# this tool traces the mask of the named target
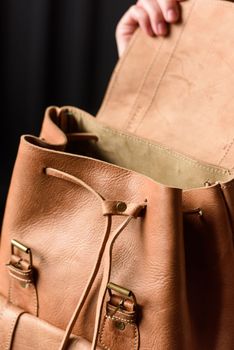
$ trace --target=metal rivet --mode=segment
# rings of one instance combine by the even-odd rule
[[[203,212],[201,208],[198,212],[198,214],[199,216],[203,216]]]
[[[122,202],[118,202],[116,205],[116,209],[120,212],[124,212],[127,208],[127,207],[126,203]]]
[[[120,330],[123,331],[125,329],[125,325],[124,322],[116,321],[115,323],[115,327]]]
[[[28,284],[27,282],[20,282],[20,284],[22,288],[27,289],[29,285]]]

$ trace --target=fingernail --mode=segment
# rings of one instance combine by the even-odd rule
[[[167,28],[165,23],[163,22],[161,22],[157,24],[157,34],[160,35],[165,35],[167,32]]]
[[[178,12],[174,9],[169,9],[167,12],[167,20],[170,22],[176,21],[178,18]]]

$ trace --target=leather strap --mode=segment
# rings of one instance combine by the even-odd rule
[[[33,268],[30,261],[24,260],[19,254],[19,256],[12,253],[9,263],[6,265],[10,278],[10,282],[8,296],[8,301],[13,304],[20,306],[26,312],[28,312],[38,317],[38,309],[39,307],[37,289]]]
[[[106,217],[106,225],[101,244],[99,248],[97,259],[92,272],[82,294],[69,323],[67,327],[59,350],[65,350],[68,344],[71,333],[90,292],[100,267],[105,252],[104,267],[104,272],[97,304],[96,318],[93,338],[92,349],[96,349],[98,340],[98,333],[100,325],[101,315],[107,285],[110,279],[113,245],[117,238],[123,230],[127,227],[131,220],[138,217],[143,209],[146,207],[146,203],[140,204],[133,204],[127,205],[126,203],[113,201],[106,201],[104,197],[83,181],[72,175],[62,171],[52,168],[46,168],[45,172],[47,175],[56,177],[68,181],[85,188],[98,198],[101,202],[104,216]],[[111,225],[112,221],[111,219],[112,215],[123,215],[127,217],[119,227],[111,234]],[[117,206],[121,203],[125,205]]]
[[[0,320],[1,325],[0,330],[0,338],[1,342],[0,346],[1,350],[10,350],[11,348],[13,337],[17,323],[19,318],[25,311],[16,307],[9,303],[5,303],[0,310]],[[1,320],[2,320],[4,321],[2,323]]]
[[[102,313],[101,313],[105,299],[106,289],[107,286],[110,281],[110,277],[112,264],[112,257],[113,247],[116,240],[121,233],[127,226],[133,218],[137,216],[142,208],[138,207],[135,212],[133,216],[129,216],[120,227],[116,230],[108,241],[106,247],[105,253],[103,261],[104,261],[104,272],[102,280],[100,289],[97,303],[96,316],[94,330],[94,334],[93,339],[92,346],[91,350],[95,350],[98,342],[99,328],[100,328],[101,318]]]
[[[0,350],[7,350],[14,349],[19,350],[32,349],[49,350],[57,350],[62,338],[64,331],[56,327],[29,313],[25,312],[14,305],[6,302],[6,299],[0,294]],[[86,339],[73,335],[69,338],[69,350],[90,350],[91,344]],[[102,348],[96,348],[100,350]]]

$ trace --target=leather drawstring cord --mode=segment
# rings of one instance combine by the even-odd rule
[[[106,225],[101,244],[99,248],[97,259],[80,299],[78,303],[67,327],[61,344],[59,350],[65,350],[70,336],[85,303],[88,297],[100,267],[104,255],[104,271],[98,298],[96,312],[96,318],[94,328],[94,334],[92,344],[92,350],[95,350],[97,345],[101,318],[102,309],[105,297],[107,285],[110,279],[112,258],[112,252],[114,243],[120,234],[128,225],[132,219],[137,218],[146,206],[146,203],[138,204],[131,203],[124,208],[126,210],[118,210],[118,205],[120,202],[107,200],[86,183],[78,178],[65,172],[52,168],[45,168],[45,172],[47,175],[68,181],[85,188],[97,197],[101,202],[103,211],[103,215],[107,218]],[[111,233],[112,221],[112,215],[123,215],[127,217],[120,226]]]
[[[104,256],[104,271],[100,289],[98,298],[96,311],[96,315],[92,345],[91,350],[95,350],[97,345],[100,325],[101,321],[101,314],[103,306],[104,300],[105,300],[106,288],[110,280],[112,258],[112,254],[113,248],[114,243],[120,234],[128,224],[134,217],[135,216],[130,216],[132,217],[128,217],[126,221],[121,225],[121,228],[117,229],[113,234],[110,240],[108,240],[106,247],[106,252]]]

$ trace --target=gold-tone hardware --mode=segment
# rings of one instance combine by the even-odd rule
[[[66,109],[65,108],[64,113],[68,116],[74,117],[74,113],[68,109]]]
[[[20,286],[25,289],[29,287],[29,283],[25,282],[20,282]]]
[[[127,204],[124,202],[119,202],[116,204],[116,208],[119,212],[123,213],[122,212],[126,211],[127,207]]]
[[[20,268],[22,260],[24,259],[20,258],[15,264],[14,262],[14,266],[18,267],[19,268]]]
[[[216,181],[212,183],[208,180],[206,182],[205,180],[204,187],[210,187],[211,186],[220,184],[220,181]]]
[[[120,330],[123,331],[125,328],[125,323],[120,321],[116,321],[115,323],[115,327]]]
[[[119,303],[112,313],[111,312],[110,317],[112,317],[116,314],[119,309],[123,308],[124,304],[124,303],[126,299],[122,298],[124,299],[121,299]]]
[[[129,290],[123,287],[117,285],[111,282],[109,282],[107,286],[108,289],[111,290],[112,290],[124,296],[129,298],[130,297],[132,296],[132,292]]]
[[[184,214],[188,215],[192,215],[196,214],[201,217],[202,215],[203,217],[203,210],[200,208],[195,208],[197,209],[188,210],[190,211],[185,211]]]
[[[127,298],[132,299],[135,305],[137,305],[136,297],[135,296],[133,292],[129,290],[114,283],[110,282],[109,282],[107,286],[107,287],[110,297],[112,296],[112,291],[114,291],[118,293],[119,294],[124,297],[124,303],[126,299]]]
[[[198,212],[198,214],[199,216],[203,216],[203,212],[201,208]]]
[[[32,254],[31,249],[25,246],[25,245],[14,239],[12,239],[11,242],[11,252],[13,256],[15,248],[17,248],[23,252],[24,253],[29,255],[29,263],[32,268]]]
[[[12,239],[11,242],[12,246],[15,246],[16,247],[25,253],[27,253],[28,255],[29,250],[30,249],[18,241],[14,239]]]

